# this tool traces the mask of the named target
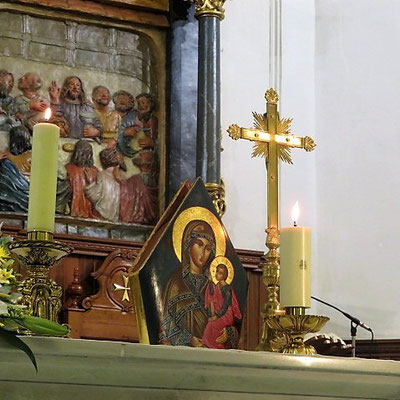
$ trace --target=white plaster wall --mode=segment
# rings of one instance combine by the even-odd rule
[[[319,262],[316,266],[314,292],[318,295],[337,304],[366,322],[374,329],[378,338],[398,338],[400,334],[400,296],[398,288],[400,280],[399,233],[400,219],[400,163],[398,154],[400,149],[400,130],[398,119],[400,104],[400,57],[398,52],[400,41],[400,2],[396,0],[316,0],[316,45],[315,49],[316,127],[319,147],[316,153],[318,245],[317,249]],[[332,330],[349,336],[349,323],[335,313],[330,325]],[[359,330],[360,337],[369,338],[368,332]],[[318,307],[320,311],[325,313],[325,309]]]
[[[302,207],[300,224],[311,226],[313,230],[313,294],[337,305],[370,325],[378,338],[398,338],[400,330],[400,296],[398,288],[400,280],[399,236],[400,214],[398,205],[400,201],[400,130],[397,117],[400,106],[400,45],[400,2],[396,0],[282,0],[282,64],[281,117],[294,117],[292,133],[313,136],[318,144],[314,154],[298,150],[293,151],[294,166],[281,166],[281,226],[288,226],[290,206],[298,199]],[[250,127],[252,123],[251,111],[264,111],[263,95],[269,81],[269,0],[246,0],[246,7],[238,0],[226,3],[226,18],[222,23],[222,127],[224,132],[231,122]],[[243,141],[234,142],[225,135],[223,140],[222,169],[226,184],[228,210],[224,221],[236,247],[264,250],[265,204],[265,174],[262,160],[250,159],[251,145]],[[310,312],[331,316],[331,320],[325,330],[349,338],[350,323],[340,313],[315,304]],[[366,339],[371,336],[360,328],[357,337]]]
[[[242,126],[249,127],[253,125],[252,111],[265,112],[264,93],[268,86],[269,68],[269,50],[268,46],[269,36],[269,2],[265,0],[245,0],[245,7],[243,1],[229,0],[225,3],[226,17],[221,24],[221,124],[223,137],[222,142],[223,151],[221,157],[221,167],[226,186],[226,195],[227,211],[224,217],[224,221],[233,243],[236,248],[265,250],[266,208],[266,180],[264,163],[263,159],[251,159],[252,143],[242,140],[234,141],[227,135],[226,130],[230,124],[236,123]]]

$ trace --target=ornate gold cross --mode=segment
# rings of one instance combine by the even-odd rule
[[[254,128],[242,128],[235,124],[231,125],[228,130],[229,136],[236,140],[242,138],[255,142],[252,157],[260,156],[266,158],[267,178],[267,211],[268,221],[266,245],[269,250],[263,257],[262,265],[263,269],[263,280],[268,289],[268,299],[263,309],[264,325],[263,337],[259,346],[259,350],[271,350],[270,342],[273,338],[265,322],[267,317],[284,313],[280,308],[278,297],[280,268],[279,267],[279,254],[277,250],[279,246],[279,221],[278,208],[279,204],[278,189],[278,175],[279,159],[292,165],[291,152],[291,147],[302,148],[309,152],[313,150],[316,146],[313,139],[309,137],[299,137],[290,133],[290,126],[293,119],[280,119],[277,107],[279,99],[278,95],[272,88],[266,91],[265,96],[267,103],[267,111],[264,115],[253,112],[254,122]]]
[[[127,301],[129,302],[130,300],[128,292],[129,291],[131,290],[129,286],[129,277],[124,275],[123,276],[124,286],[114,283],[114,291],[117,291],[124,290],[123,294],[122,301]]]

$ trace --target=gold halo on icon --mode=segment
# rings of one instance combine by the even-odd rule
[[[226,267],[228,271],[228,275],[226,279],[226,283],[229,284],[233,281],[234,273],[234,269],[232,264],[230,260],[227,258],[223,256],[219,256],[214,258],[210,265],[210,275],[215,285],[219,282],[216,278],[216,272],[218,265],[222,264]]]
[[[221,223],[215,215],[207,209],[203,207],[190,207],[182,212],[175,221],[172,233],[173,245],[175,253],[179,261],[182,261],[182,237],[187,224],[195,220],[203,221],[209,224],[214,233],[216,241],[216,255],[224,255],[226,250],[226,235]]]

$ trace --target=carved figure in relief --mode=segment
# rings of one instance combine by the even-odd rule
[[[129,92],[122,90],[115,92],[112,97],[112,99],[115,105],[115,109],[118,113],[120,115],[121,119],[125,117],[134,107],[134,97]]]
[[[142,149],[155,147],[158,135],[158,121],[157,117],[153,115],[155,108],[155,102],[153,96],[147,93],[143,93],[136,96],[136,102],[138,114],[137,115],[137,126],[141,128],[148,133],[145,137],[138,139],[138,143]]]
[[[21,124],[15,117],[15,106],[14,99],[10,95],[14,85],[14,77],[12,73],[5,70],[0,70],[0,131],[9,132],[10,129]]]
[[[44,98],[40,94],[40,90],[42,86],[42,80],[38,73],[28,72],[18,79],[18,89],[23,93],[15,98],[15,111],[18,117],[27,128],[32,131],[35,124],[44,119],[44,112],[48,106]]]
[[[116,172],[121,163],[121,160],[117,151],[115,148],[109,148],[101,151],[99,155],[103,170],[98,173],[96,181],[88,185],[85,190],[86,195],[92,202],[95,209],[100,216],[105,219],[111,221],[118,221],[119,217],[120,199],[120,186],[115,177]]]
[[[60,138],[64,138],[69,137],[70,128],[68,123],[66,119],[63,117],[59,117],[52,114],[48,122],[57,125],[60,129]]]
[[[49,88],[49,92],[51,103],[51,107],[56,116],[65,118],[70,126],[70,133],[69,137],[74,138],[88,138],[101,140],[103,135],[103,129],[101,123],[98,118],[93,107],[86,100],[83,84],[80,78],[76,76],[70,76],[65,79],[61,89],[56,82],[52,81]]]
[[[96,181],[98,170],[93,161],[93,150],[91,145],[88,141],[80,139],[76,144],[70,162],[65,166],[72,191],[71,208],[71,216],[87,218],[93,218],[97,216],[93,210],[91,201],[86,197],[85,190],[89,185]]]
[[[12,73],[6,70],[0,70],[0,82],[3,86],[4,85],[5,90],[8,95],[10,94],[13,88],[14,84],[14,77]]]
[[[119,125],[121,121],[121,116],[117,110],[110,109],[109,104],[111,101],[111,95],[109,90],[104,86],[96,86],[92,92],[92,97],[93,103],[97,116],[101,123],[103,128],[103,134],[104,142],[108,143],[112,146],[115,146],[117,143],[117,136]]]
[[[156,190],[145,185],[141,175],[140,174],[136,174],[127,179],[120,179],[120,220],[123,222],[143,224],[151,224],[155,222],[157,217],[157,203]]]
[[[123,91],[118,91],[113,95],[113,99],[115,104],[115,109],[120,113],[121,117],[121,122],[119,126],[117,140],[118,141],[117,148],[125,157],[131,158],[137,153],[130,147],[131,137],[129,133],[129,128],[133,127],[135,123],[137,113],[134,109],[134,97],[130,93]]]
[[[32,306],[32,314],[36,316],[41,318],[50,319],[51,315],[50,316],[52,307],[50,307],[51,302],[50,299],[50,294],[48,289],[44,286],[38,286],[32,290],[32,299],[33,297]]]
[[[133,164],[139,168],[142,180],[146,186],[156,189],[157,187],[157,178],[155,160],[155,153],[151,150],[143,150],[136,155],[132,160]]]
[[[118,145],[122,153],[126,156],[132,158],[140,151],[146,149],[153,149],[156,145],[156,141],[158,134],[158,119],[153,114],[155,104],[151,95],[143,93],[136,97],[137,110],[130,111],[123,119],[120,126],[118,134]]]
[[[0,210],[4,211],[27,212],[28,208],[29,184],[29,179],[31,163],[31,137],[27,128],[23,125],[10,129],[10,137],[9,150],[0,154]]]
[[[202,337],[202,344],[209,348],[217,348],[222,349],[226,348],[226,343],[221,343],[217,341],[221,334],[221,330],[235,325],[235,319],[240,321],[242,317],[237,299],[234,291],[227,281],[229,274],[231,280],[233,277],[233,269],[232,265],[222,263],[217,265],[215,272],[216,285],[211,279],[205,291],[205,306],[210,316]],[[229,266],[232,273],[228,274]]]

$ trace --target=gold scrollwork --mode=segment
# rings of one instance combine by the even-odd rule
[[[205,16],[209,16],[216,17],[221,20],[225,18],[224,17],[225,11],[223,7],[226,0],[189,0],[190,2],[195,3],[195,14],[196,18]]]
[[[221,179],[221,183],[220,184],[214,183],[206,183],[205,185],[208,192],[212,200],[215,207],[220,218],[224,215],[226,211],[225,192],[225,185],[223,179]]]
[[[63,243],[50,240],[23,240],[9,243],[8,247],[14,258],[21,264],[25,265],[27,269],[27,276],[21,283],[20,288],[22,295],[22,304],[26,306],[33,316],[45,318],[57,322],[59,313],[61,310],[61,302],[62,288],[49,278],[51,267],[57,263],[61,258],[72,252],[73,248]],[[46,237],[48,236],[35,233],[29,237]]]
[[[273,104],[277,104],[279,100],[279,96],[277,92],[274,89],[270,88],[265,93],[265,98],[268,103]]]

